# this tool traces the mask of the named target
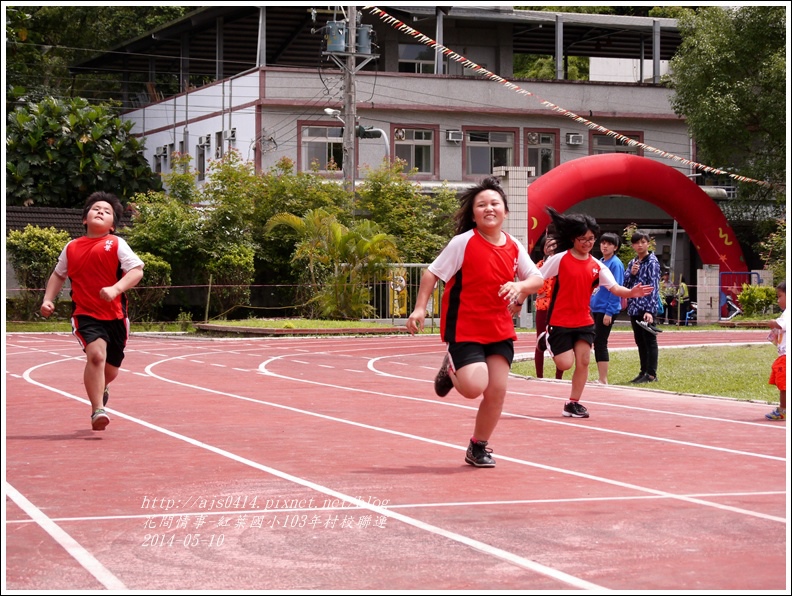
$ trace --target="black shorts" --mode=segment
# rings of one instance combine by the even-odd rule
[[[448,344],[448,350],[454,370],[458,370],[466,365],[478,362],[486,362],[487,357],[493,355],[502,355],[511,367],[514,356],[514,348],[512,339],[503,340],[503,341],[487,344],[483,344],[475,342],[461,342]]]
[[[72,318],[72,333],[79,341],[84,351],[89,344],[99,339],[103,340],[107,343],[106,354],[106,363],[119,368],[124,360],[124,350],[129,334],[128,319],[100,320],[84,315],[77,315]]]
[[[591,346],[595,338],[595,326],[592,325],[583,327],[571,328],[548,326],[548,336],[547,341],[551,354],[557,355],[573,349],[575,344],[579,341],[584,341]]]

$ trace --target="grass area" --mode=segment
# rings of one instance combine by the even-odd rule
[[[771,364],[777,355],[777,349],[769,343],[765,345],[696,347],[682,348],[660,348],[658,369],[658,382],[645,385],[630,385],[629,381],[641,371],[637,349],[621,351],[611,350],[608,378],[610,384],[649,388],[656,390],[727,397],[741,400],[777,403],[779,396],[778,389],[768,384]],[[528,376],[535,376],[535,363],[531,360],[513,363],[512,373]],[[598,378],[596,363],[592,354],[588,378],[592,382]],[[554,375],[555,369],[551,359],[546,358],[544,368],[546,377]],[[567,371],[563,378],[570,380],[572,371]]]
[[[273,329],[363,329],[377,327],[393,327],[390,323],[382,323],[354,320],[317,320],[293,318],[278,318],[276,319],[262,319],[228,320],[223,321],[213,320],[208,321],[209,324],[220,324],[224,326],[232,326]]]
[[[40,321],[20,322],[18,321],[6,322],[5,327],[5,332],[36,332],[40,333],[53,332],[71,332],[72,330],[70,321]],[[146,323],[132,323],[131,328],[131,332],[177,332],[184,331],[183,327],[180,323],[154,322],[148,322]],[[194,331],[191,325],[189,331]]]

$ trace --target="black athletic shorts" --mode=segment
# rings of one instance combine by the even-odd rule
[[[99,339],[103,340],[107,343],[106,354],[106,363],[116,367],[120,367],[124,358],[124,350],[129,334],[128,319],[100,320],[84,315],[77,315],[72,318],[73,335],[78,339],[84,351],[89,344]]]
[[[512,339],[508,339],[503,341],[487,344],[483,344],[475,342],[460,342],[448,344],[448,350],[454,370],[458,370],[463,366],[477,362],[486,362],[487,357],[493,355],[502,355],[511,367],[514,356],[514,348]]]
[[[591,346],[595,338],[595,325],[573,328],[550,326],[548,328],[547,341],[551,354],[558,355],[573,349],[575,344],[579,341],[584,341]]]

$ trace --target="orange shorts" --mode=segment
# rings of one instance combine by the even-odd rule
[[[781,391],[786,391],[786,357],[785,356],[778,356],[772,365],[769,381],[769,385],[774,385]]]

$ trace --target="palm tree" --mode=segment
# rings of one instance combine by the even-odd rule
[[[375,309],[371,302],[371,283],[388,280],[388,263],[402,263],[394,236],[380,232],[378,225],[368,220],[359,221],[350,228],[337,221],[336,217],[321,209],[308,211],[302,218],[286,213],[275,214],[266,224],[265,230],[268,234],[277,226],[286,225],[296,232],[297,240],[291,263],[306,262],[313,293],[309,301],[318,305],[321,316],[337,319],[360,319],[372,314]]]

